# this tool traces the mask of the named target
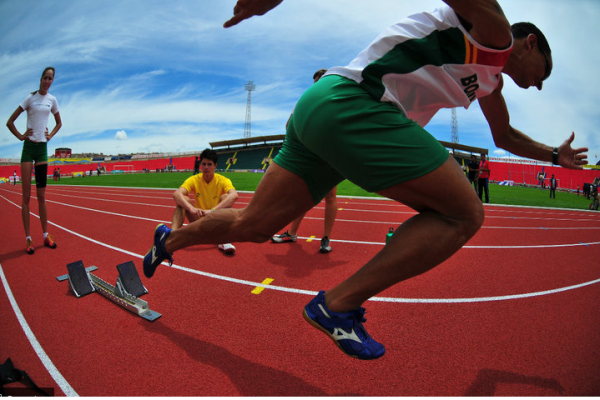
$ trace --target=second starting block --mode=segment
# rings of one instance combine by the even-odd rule
[[[86,268],[81,260],[67,264],[68,274],[57,277],[58,281],[69,280],[70,288],[78,299],[93,292],[98,292],[115,303],[145,319],[151,321],[158,319],[162,314],[150,310],[147,302],[138,297],[149,292],[143,285],[132,260],[118,265],[117,269],[119,273],[116,284],[113,286],[90,272],[99,269],[95,266]]]

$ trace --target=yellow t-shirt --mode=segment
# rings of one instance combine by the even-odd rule
[[[195,195],[195,207],[201,209],[207,210],[215,207],[219,202],[220,197],[228,192],[229,190],[234,189],[231,180],[219,174],[215,174],[212,180],[208,183],[202,178],[203,174],[201,173],[189,178],[180,186],[184,188],[190,193]]]

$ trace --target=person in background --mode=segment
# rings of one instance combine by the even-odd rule
[[[321,240],[320,251],[322,253],[329,253],[332,249],[330,245],[330,238],[337,214],[337,187],[334,187],[325,197],[324,235]],[[297,239],[297,232],[302,221],[306,214],[304,213],[292,222],[288,230],[281,234],[272,237],[271,240],[275,243],[284,243],[295,242]],[[325,69],[320,69],[313,74],[313,83],[315,83],[328,71]],[[286,129],[287,129],[291,115],[286,124]]]
[[[200,171],[200,160],[198,156],[195,157],[194,168],[194,175],[198,174]]]
[[[474,187],[475,192],[479,194],[478,185],[479,163],[475,155],[471,155],[471,159],[468,165],[469,172],[468,173],[468,177],[469,181]]]
[[[550,198],[556,199],[556,196],[557,181],[554,175],[553,173],[550,179],[550,185],[549,183],[550,192]]]
[[[31,187],[32,171],[35,175],[36,187],[36,193],[39,209],[39,216],[42,228],[44,245],[53,249],[58,246],[48,231],[47,207],[45,197],[48,169],[47,143],[58,133],[62,126],[57,99],[48,92],[55,78],[55,70],[52,66],[44,69],[40,79],[39,88],[26,97],[12,114],[7,122],[7,127],[15,137],[24,142],[21,160],[22,198],[22,217],[26,238],[26,252],[33,255],[35,251],[30,231],[30,210],[29,206],[31,195]],[[14,124],[23,111],[27,111],[27,130],[21,134]],[[50,114],[54,115],[55,127],[48,134],[48,122]]]
[[[176,206],[172,219],[172,230],[180,229],[186,218],[190,223],[198,220],[213,212],[218,209],[223,209],[232,207],[238,197],[237,192],[229,179],[214,172],[217,166],[218,158],[216,151],[208,149],[205,149],[201,154],[199,160],[199,167],[202,172],[194,175],[184,181],[184,182],[173,194]],[[230,243],[218,244],[218,248],[226,254],[231,255],[235,254],[236,248]],[[195,200],[189,199],[189,194],[193,194]]]
[[[486,155],[481,153],[481,161],[479,167],[479,175],[478,182],[479,190],[478,194],[481,201],[483,201],[483,192],[485,192],[485,202],[489,204],[489,186],[490,168],[489,161],[486,160]]]

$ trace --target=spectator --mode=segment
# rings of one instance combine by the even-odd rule
[[[553,173],[550,179],[550,185],[549,183],[550,192],[550,198],[556,199],[556,196],[557,181],[554,175]]]
[[[489,204],[489,186],[490,168],[489,163],[486,159],[486,155],[481,153],[481,160],[479,168],[479,176],[478,180],[479,190],[478,194],[481,201],[483,201],[483,192],[485,192],[485,202]]]
[[[475,193],[479,193],[478,187],[479,163],[475,155],[471,155],[471,159],[468,165],[469,172],[468,173],[468,177],[469,181],[474,187]]]
[[[200,160],[198,156],[195,157],[194,168],[194,175],[198,174],[200,170]]]

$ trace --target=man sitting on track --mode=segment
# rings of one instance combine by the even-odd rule
[[[186,217],[189,222],[194,222],[218,209],[231,208],[237,199],[238,195],[230,179],[215,173],[218,159],[216,151],[208,149],[206,149],[200,154],[199,167],[202,172],[189,178],[173,193],[173,197],[177,205],[172,218],[172,230],[180,229]],[[236,248],[230,243],[218,244],[218,248],[228,255],[234,255]],[[190,193],[194,193],[195,201],[189,198]]]
[[[386,349],[365,331],[363,303],[392,285],[422,274],[441,263],[457,251],[480,229],[484,219],[484,207],[458,164],[435,138],[422,128],[440,108],[467,107],[477,99],[490,127],[495,144],[514,154],[577,169],[587,162],[584,148],[572,149],[574,133],[556,149],[535,141],[510,125],[508,110],[502,92],[504,72],[521,88],[541,87],[553,68],[550,49],[543,34],[532,24],[521,23],[511,26],[494,0],[444,0],[448,4],[430,13],[422,13],[408,18],[388,29],[346,67],[333,68],[306,91],[297,103],[282,149],[263,178],[247,208],[221,210],[174,232],[163,225],[156,227],[153,246],[144,259],[144,274],[150,278],[163,260],[172,261],[173,251],[197,244],[243,241],[262,242],[316,204],[335,186],[346,178],[364,188],[410,206],[419,213],[398,227],[388,244],[360,270],[326,293],[322,291],[304,308],[304,319],[329,336],[344,353],[362,359],[374,359],[383,355]],[[228,27],[254,15],[264,14],[282,0],[239,0],[234,9],[234,17],[224,24]]]

